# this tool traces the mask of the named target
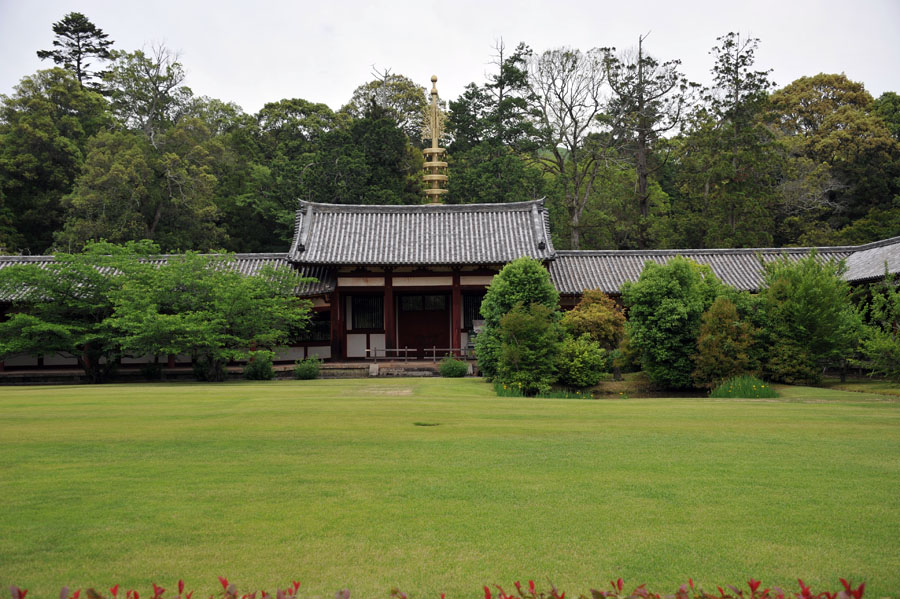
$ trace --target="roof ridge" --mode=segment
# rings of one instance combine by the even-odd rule
[[[712,255],[751,255],[760,253],[773,254],[779,254],[783,253],[790,254],[807,253],[814,251],[821,253],[850,252],[858,251],[857,246],[823,246],[821,247],[797,247],[775,248],[717,248],[695,249],[664,249],[642,250],[616,250],[612,249],[596,250],[557,250],[557,256],[589,256],[622,255],[638,256],[642,255],[673,256],[689,254]]]
[[[300,208],[296,212],[300,212],[306,208],[311,206],[314,212],[378,213],[453,212],[505,212],[530,211],[534,205],[540,210],[544,208],[544,198],[518,202],[463,204],[417,204],[383,205],[337,204],[310,202],[303,200],[298,200]]]

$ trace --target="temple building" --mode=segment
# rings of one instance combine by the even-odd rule
[[[845,278],[853,284],[876,280],[888,272],[900,273],[900,237],[859,246],[688,250],[610,250],[556,251],[551,239],[547,209],[543,200],[496,204],[345,205],[299,202],[293,239],[285,254],[238,254],[235,261],[240,271],[250,275],[265,265],[289,265],[312,279],[297,292],[312,301],[314,316],[307,332],[277,359],[292,360],[314,355],[334,361],[386,358],[432,359],[449,353],[470,355],[482,298],[493,277],[510,261],[526,256],[543,262],[561,296],[562,308],[574,306],[585,290],[598,289],[617,296],[624,282],[637,280],[646,262],[664,263],[676,255],[707,265],[725,283],[741,290],[759,291],[764,275],[763,263],[782,258],[799,259],[814,249],[822,260],[846,260]],[[429,126],[432,147],[425,149],[426,202],[438,200],[448,190],[444,149],[438,146],[442,118],[437,108],[437,91],[433,84]],[[6,367],[75,366],[75,358],[21,356],[6,360]],[[43,264],[53,260],[52,256],[0,256],[0,268],[23,263]],[[7,309],[11,298],[0,298],[0,315]]]

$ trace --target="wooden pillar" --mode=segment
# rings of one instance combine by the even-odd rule
[[[384,316],[385,338],[385,345],[388,350],[396,349],[396,335],[395,312],[394,299],[392,281],[392,271],[388,268],[385,273],[384,282]]]
[[[334,361],[342,359],[343,355],[342,351],[343,347],[342,341],[343,327],[343,314],[342,305],[343,297],[338,288],[332,292],[330,305],[331,311],[331,359]]]
[[[462,304],[461,297],[460,276],[458,271],[453,273],[452,278],[451,309],[451,346],[454,355],[459,355],[461,347],[461,320]]]
[[[167,357],[167,367],[170,368],[174,368],[176,364],[176,356],[173,354],[169,354]]]

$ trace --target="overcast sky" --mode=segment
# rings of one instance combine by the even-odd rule
[[[355,87],[370,79],[373,68],[405,75],[427,87],[432,74],[438,75],[441,98],[454,100],[469,82],[483,83],[496,41],[502,38],[510,48],[522,40],[538,51],[564,46],[582,49],[612,45],[621,49],[635,46],[638,35],[651,32],[645,47],[660,60],[681,59],[684,72],[693,80],[708,84],[712,60],[708,53],[716,37],[735,30],[761,39],[756,67],[773,69],[773,79],[780,87],[803,75],[841,72],[864,85],[876,97],[885,91],[900,91],[900,0],[710,0],[678,1],[522,0],[501,2],[462,0],[373,1],[301,0],[221,0],[204,2],[193,0],[0,0],[0,93],[9,94],[21,78],[53,63],[36,59],[36,50],[52,48],[52,24],[71,11],[81,12],[111,36],[117,49],[134,50],[160,42],[179,54],[194,93],[234,102],[252,114],[267,102],[294,97],[325,103],[336,109],[348,101]]]

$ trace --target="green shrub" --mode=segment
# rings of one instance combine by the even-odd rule
[[[895,381],[900,381],[900,338],[895,327],[900,320],[900,289],[897,277],[886,274],[885,280],[871,287],[871,297],[864,309],[868,322],[863,331],[860,349],[863,359],[853,359],[850,363],[870,369],[872,373],[879,374]]]
[[[476,353],[479,369],[488,378],[496,376],[501,355],[502,340],[499,330],[501,318],[512,310],[516,305],[529,306],[533,304],[540,304],[555,312],[558,306],[559,295],[552,283],[548,272],[539,261],[525,257],[515,260],[504,267],[493,280],[479,309],[486,323],[476,339]]]
[[[765,288],[759,293],[768,323],[769,345],[771,349],[766,369],[767,374],[775,380],[786,382],[815,382],[824,366],[844,360],[856,347],[862,320],[851,302],[849,284],[841,278],[845,270],[843,263],[819,260],[814,251],[809,256],[793,263],[786,258],[766,265]]]
[[[561,345],[557,362],[558,382],[564,385],[579,388],[592,387],[608,376],[609,357],[604,349],[589,334],[585,333],[576,338],[569,336],[564,339]]]
[[[318,378],[320,371],[321,359],[316,356],[311,356],[296,362],[293,371],[295,379],[304,380],[309,380]]]
[[[624,301],[629,310],[626,328],[630,346],[638,356],[643,369],[654,384],[668,388],[680,389],[693,387],[692,374],[695,368],[693,357],[696,353],[702,315],[711,304],[723,287],[709,268],[682,257],[674,257],[665,266],[647,261],[638,281],[625,283],[622,288]]]
[[[753,341],[750,324],[741,320],[737,307],[730,299],[720,295],[713,303],[707,311],[702,315],[700,333],[697,343],[698,353],[693,357],[696,367],[693,373],[693,380],[697,386],[711,388],[728,378],[752,372],[750,349]]]
[[[742,375],[733,377],[723,382],[710,393],[710,397],[717,398],[774,398],[779,397],[778,393],[767,383],[754,376],[746,375]]]
[[[525,395],[532,395],[547,392],[556,379],[556,360],[562,335],[561,329],[556,319],[556,312],[544,305],[535,303],[527,307],[518,305],[500,319],[500,333],[501,345],[496,377],[497,381],[508,386],[518,386]]]
[[[539,393],[533,396],[534,397],[545,399],[593,399],[592,394],[588,391],[579,390],[575,391],[563,389],[553,389]],[[494,389],[498,397],[526,397],[519,386],[510,386],[497,382],[493,382]]]
[[[609,350],[616,349],[622,341],[624,334],[625,316],[622,310],[614,300],[600,290],[587,290],[584,294],[576,307],[569,311],[564,313],[561,323],[564,328],[575,339],[586,333],[603,348]]]
[[[249,361],[245,366],[243,370],[243,377],[248,380],[272,380],[276,378],[276,374],[273,365],[273,352],[265,350],[258,350],[250,353]]]
[[[465,377],[468,372],[468,363],[452,357],[446,357],[440,362],[439,369],[441,376],[451,378]]]

